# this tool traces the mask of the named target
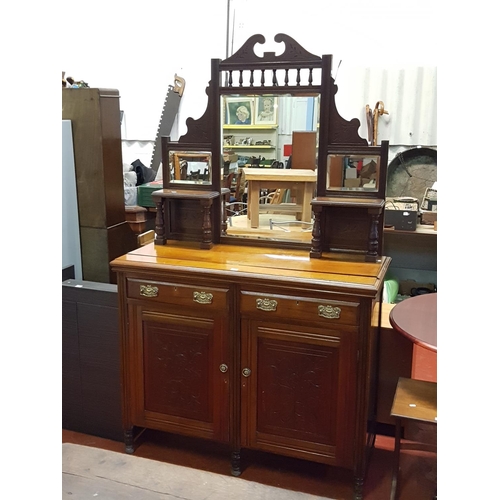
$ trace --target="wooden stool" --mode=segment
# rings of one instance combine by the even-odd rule
[[[135,234],[139,234],[145,231],[146,227],[147,219],[146,215],[147,213],[147,209],[143,207],[139,206],[125,206],[125,217],[130,227]]]
[[[414,420],[422,422],[432,423],[437,425],[437,383],[400,377],[396,388],[391,411],[391,416],[396,419],[395,443],[395,460],[393,472],[390,500],[395,500],[397,497],[397,485],[399,470],[399,466],[401,442],[401,423],[402,419]]]

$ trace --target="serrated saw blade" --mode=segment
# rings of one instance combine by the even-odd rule
[[[185,81],[183,78],[175,74],[174,79],[174,85],[169,85],[166,97],[164,103],[159,125],[157,132],[151,160],[150,167],[157,173],[161,160],[161,137],[170,135],[173,124],[179,108],[180,100],[184,91]]]

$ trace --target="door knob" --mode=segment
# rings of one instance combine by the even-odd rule
[[[224,363],[220,365],[219,368],[222,373],[226,373],[228,370],[228,366]]]
[[[244,368],[242,371],[242,375],[245,377],[249,377],[251,373],[251,369],[247,368]]]

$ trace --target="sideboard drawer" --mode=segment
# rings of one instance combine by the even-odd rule
[[[247,291],[242,291],[240,298],[240,309],[242,314],[253,316],[257,315],[275,319],[296,320],[300,321],[329,322],[332,324],[337,324],[357,326],[359,319],[359,304],[355,302],[340,301],[332,300],[324,300],[320,298],[297,297],[253,292]]]
[[[196,287],[175,283],[158,282],[149,280],[131,279],[127,279],[127,297],[130,298],[173,304],[189,307],[205,307],[213,309],[227,309],[229,301],[228,298],[229,290],[225,289],[201,286]]]

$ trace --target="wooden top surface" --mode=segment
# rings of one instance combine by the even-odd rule
[[[392,329],[392,325],[390,323],[389,319],[390,311],[394,308],[396,304],[386,303],[385,302],[381,304],[382,309],[380,317],[380,324],[381,328],[386,329]],[[372,327],[377,327],[379,323],[379,303],[377,302],[373,310],[372,317]]]
[[[399,303],[391,310],[389,318],[390,322],[394,329],[408,338],[416,344],[433,351],[437,351],[437,293],[426,294],[408,298]]]
[[[169,198],[198,199],[212,199],[217,197],[220,195],[218,191],[200,190],[176,189],[163,189],[155,191],[154,190],[151,194],[152,197]]]
[[[210,250],[201,250],[197,243],[172,241],[165,245],[148,244],[114,260],[111,264],[114,270],[131,270],[135,269],[150,270],[160,273],[192,274],[193,271],[203,272],[204,276],[238,282],[267,279],[280,284],[314,284],[317,289],[341,291],[365,296],[374,297],[383,285],[383,280],[391,259],[383,256],[379,262],[372,263],[364,262],[363,256],[354,256],[347,254],[328,254],[320,259],[311,259],[307,250],[283,249],[222,244],[216,245]]]
[[[338,206],[361,207],[367,207],[382,208],[385,204],[385,200],[376,198],[364,197],[356,197],[354,192],[349,195],[345,197],[337,196],[329,196],[317,197],[312,200],[312,205],[334,205]]]
[[[395,394],[391,411],[391,416],[428,422],[437,423],[437,383],[400,377],[398,383]]]
[[[307,169],[286,169],[264,168],[246,168],[244,172],[245,174],[245,180],[250,181],[263,181],[267,180],[272,181],[303,182],[316,182],[317,178],[316,171]]]

